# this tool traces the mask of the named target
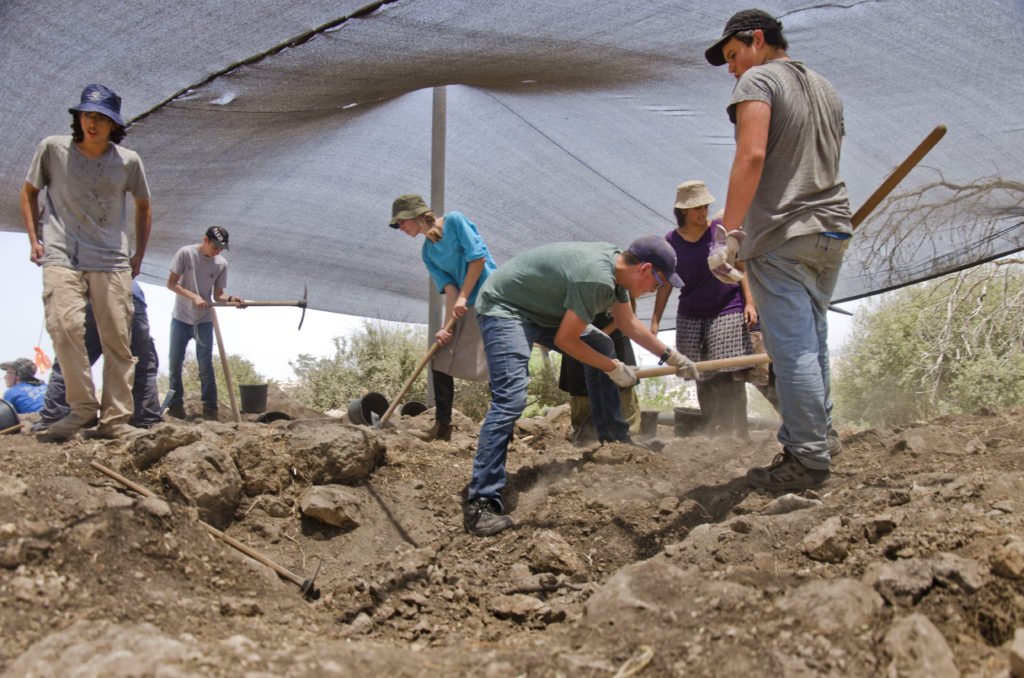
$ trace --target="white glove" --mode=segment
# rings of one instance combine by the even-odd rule
[[[616,365],[614,369],[605,372],[614,383],[621,388],[632,386],[637,383],[637,378],[635,375],[636,368],[620,361],[616,361]]]
[[[713,275],[721,281],[728,284],[737,283],[743,279],[743,273],[735,267],[736,257],[741,243],[745,237],[745,233],[739,229],[727,232],[721,224],[715,227],[714,243],[711,247],[708,259],[708,265]]]
[[[677,368],[677,376],[688,379],[697,379],[698,374],[698,370],[694,362],[678,351],[673,349],[669,355],[665,360],[666,364]]]

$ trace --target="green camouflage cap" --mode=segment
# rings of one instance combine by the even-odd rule
[[[404,220],[413,219],[430,210],[422,197],[417,194],[405,194],[395,199],[392,208],[392,217],[388,225],[393,228],[398,228],[398,220]]]
[[[0,369],[12,371],[16,373],[21,381],[30,381],[35,380],[36,366],[32,361],[26,358],[19,358],[13,361],[0,363]]]

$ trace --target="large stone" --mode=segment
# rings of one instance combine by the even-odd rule
[[[779,515],[799,510],[821,506],[823,503],[821,500],[804,497],[790,493],[779,497],[770,502],[761,512],[766,515]]]
[[[934,570],[931,561],[920,559],[910,559],[893,562],[874,562],[869,565],[862,578],[863,583],[873,588],[889,602],[893,604],[909,605],[915,603],[932,587],[934,580]]]
[[[162,459],[172,450],[189,445],[199,440],[202,434],[201,429],[195,426],[179,425],[164,422],[130,439],[125,448],[127,456],[132,466],[139,470],[146,470]]]
[[[582,559],[565,539],[556,532],[549,530],[543,530],[537,533],[528,551],[528,556],[533,569],[540,572],[551,572],[571,574],[582,573],[587,569]]]
[[[218,528],[224,528],[231,522],[242,498],[242,481],[231,457],[224,451],[205,441],[201,441],[176,449],[165,457],[163,479],[170,489],[170,494],[197,508],[201,519]]]
[[[953,654],[942,634],[926,616],[919,614],[913,614],[894,623],[885,637],[884,643],[885,648],[891,659],[887,675],[900,678],[959,678],[960,673],[955,664]]]
[[[1011,579],[1024,579],[1024,540],[1018,537],[1010,537],[1001,545],[996,547],[989,556],[989,563],[993,572],[997,575]]]
[[[848,554],[850,545],[849,539],[842,525],[841,519],[837,516],[833,516],[813,530],[803,540],[802,547],[805,553],[812,559],[832,563],[842,562]]]
[[[353,484],[367,478],[383,459],[386,449],[383,437],[378,431],[366,426],[339,425],[315,429],[306,437],[295,436],[291,442],[291,452],[293,463],[311,483],[322,485],[335,484]]]
[[[488,608],[492,614],[501,619],[509,619],[519,623],[526,621],[530,616],[538,612],[544,607],[544,603],[535,597],[523,594],[493,596],[488,603]]]
[[[833,580],[815,580],[789,592],[774,603],[778,609],[797,618],[810,627],[829,633],[846,630],[856,633],[861,626],[871,624],[884,606],[884,601],[873,589],[852,579],[837,579]]]
[[[1015,628],[1014,638],[1010,647],[1010,673],[1013,678],[1024,678],[1024,628]]]
[[[944,586],[963,593],[972,594],[984,586],[987,572],[983,565],[972,559],[964,558],[951,553],[941,552],[932,559],[934,576],[936,581]]]
[[[342,528],[356,528],[360,523],[359,515],[360,501],[353,493],[338,487],[328,486],[313,486],[306,490],[299,499],[300,508],[303,514],[331,526]]]

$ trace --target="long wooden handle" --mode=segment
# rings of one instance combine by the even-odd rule
[[[400,392],[392,402],[385,413],[380,419],[377,426],[382,427],[390,417],[415,380],[429,361],[436,353],[440,346],[439,342],[435,341],[408,379]],[[453,317],[445,326],[444,330],[451,332],[457,319]]]
[[[211,534],[243,553],[269,567],[281,576],[303,587],[305,580],[285,568],[270,560],[258,552],[232,538],[205,522],[200,520],[200,524]],[[159,498],[155,493],[95,461],[91,461],[90,466],[116,480],[137,493],[150,498]]]
[[[256,306],[276,306],[299,307],[305,307],[304,302],[292,301],[245,301],[245,307]],[[219,307],[240,307],[240,302],[215,302],[209,305]]]
[[[698,371],[708,371],[736,367],[747,367],[772,362],[768,354],[755,354],[721,359],[695,362]],[[641,378],[664,376],[675,374],[678,368],[667,365],[660,367],[637,370],[634,376]]]
[[[895,187],[920,161],[938,142],[945,134],[947,130],[946,126],[939,124],[884,181],[856,212],[851,219],[852,228],[856,229],[859,225]]]
[[[236,398],[233,387],[233,382],[219,324],[215,309],[209,308],[212,320],[223,368],[227,388],[229,393],[233,414],[236,422],[241,422],[241,418]]]

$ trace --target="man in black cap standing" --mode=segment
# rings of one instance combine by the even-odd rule
[[[98,436],[119,437],[136,430],[127,424],[133,412],[132,386],[135,367],[130,345],[130,329],[133,311],[131,283],[140,270],[151,227],[149,191],[141,158],[134,152],[118,145],[125,135],[125,123],[120,114],[121,98],[105,85],[93,84],[83,89],[79,104],[71,109],[73,136],[48,136],[38,146],[21,193],[21,213],[30,241],[30,260],[43,267],[43,295],[47,327],[64,374],[70,413],[49,427],[48,437],[64,440],[80,428],[95,425],[100,410]],[[102,403],[97,399],[84,339],[86,305],[91,302],[104,356]],[[134,254],[128,229],[125,198],[130,193],[134,200]],[[45,188],[45,210],[39,211],[39,193]]]
[[[833,86],[822,76],[789,57],[781,23],[763,10],[743,10],[730,18],[720,39],[704,53],[708,62],[716,66],[727,64],[737,80],[727,111],[735,126],[736,147],[722,224],[730,234],[725,251],[708,259],[712,271],[739,258],[745,262],[749,285],[760,316],[765,346],[773,361],[782,425],[777,436],[784,449],[769,467],[751,469],[747,476],[750,483],[773,491],[817,487],[829,478],[831,460],[827,435],[832,426],[826,313],[852,231],[847,190],[838,175],[841,141],[845,132],[842,103]]]
[[[166,413],[177,418],[186,418],[183,401],[184,389],[182,378],[182,368],[188,343],[191,339],[196,338],[196,354],[199,370],[204,419],[216,421],[218,417],[218,397],[212,359],[213,339],[213,320],[210,313],[211,299],[219,302],[232,303],[244,308],[246,302],[242,298],[225,294],[224,289],[227,284],[227,261],[220,253],[230,248],[227,228],[212,225],[207,230],[201,243],[183,247],[177,251],[172,261],[166,287],[177,294],[171,322],[169,360],[169,389],[174,391]]]

